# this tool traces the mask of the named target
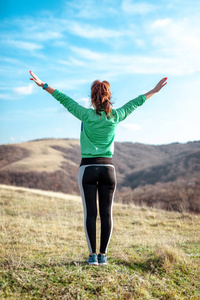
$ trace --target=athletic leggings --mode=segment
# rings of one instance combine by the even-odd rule
[[[84,221],[85,233],[88,246],[90,253],[96,253],[96,228],[97,206],[97,194],[98,192],[99,205],[99,209],[101,224],[100,253],[107,253],[107,248],[111,237],[113,225],[112,213],[112,209],[114,197],[116,186],[116,180],[115,169],[113,165],[109,164],[91,164],[89,165],[84,165],[80,166],[79,171],[79,175],[78,182],[83,204],[84,212]]]

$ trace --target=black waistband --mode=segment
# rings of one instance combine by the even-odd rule
[[[80,166],[84,165],[97,164],[109,164],[113,165],[112,158],[106,157],[94,157],[92,158],[82,158]]]

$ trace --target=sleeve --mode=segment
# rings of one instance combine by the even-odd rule
[[[122,121],[132,113],[137,107],[142,105],[146,100],[146,96],[142,95],[141,95],[136,98],[132,100],[131,100],[124,105],[122,107],[115,110],[117,114],[118,120],[118,122],[120,122]]]
[[[66,95],[62,92],[56,89],[53,93],[52,96],[58,101],[72,114],[77,118],[82,121],[86,121],[85,120],[87,117],[88,113],[88,109],[80,105],[75,101]]]

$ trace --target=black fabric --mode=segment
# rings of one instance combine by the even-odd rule
[[[101,222],[100,252],[105,254],[109,242],[112,231],[112,201],[113,201],[116,182],[115,177],[115,171],[114,167],[110,166],[90,166],[85,168],[84,175],[83,173],[82,183],[85,199],[87,214],[86,223],[86,227],[91,246],[93,253],[97,252],[96,251],[96,228],[97,206],[97,192],[99,197],[99,210]]]
[[[106,157],[94,157],[92,158],[82,158],[80,166],[84,165],[99,164],[109,164],[113,165],[112,158]]]

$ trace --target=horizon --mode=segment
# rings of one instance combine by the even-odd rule
[[[66,109],[50,95],[30,81],[29,71],[32,70],[39,78],[53,87],[61,90],[80,104],[86,107],[90,107],[90,87],[92,82],[97,79],[109,81],[111,85],[112,99],[114,103],[114,109],[120,107],[130,100],[149,91],[164,77],[168,77],[168,83],[160,92],[149,99],[126,119],[117,126],[115,142],[133,142],[152,145],[176,143],[183,143],[200,140],[200,120],[199,116],[200,106],[199,96],[200,76],[200,22],[199,18],[200,2],[196,0],[187,1],[183,0],[162,0],[158,3],[153,0],[149,0],[141,2],[132,0],[104,0],[100,3],[93,0],[79,0],[75,1],[61,0],[56,4],[51,0],[37,1],[31,2],[10,0],[0,4],[1,31],[0,38],[1,81],[0,86],[0,144],[13,144],[46,137],[79,139],[81,122],[68,113]]]
[[[139,144],[149,146],[162,146],[176,144],[182,144],[195,143],[199,143],[200,141],[200,140],[192,140],[194,141],[180,142],[175,142],[163,144],[149,144],[131,141],[114,141],[114,143],[126,143]],[[16,143],[12,142],[11,142],[7,144],[0,144],[0,146],[14,145],[26,143],[33,142],[49,140],[73,140],[78,141],[81,139],[77,138],[50,138],[46,137],[48,138],[44,138],[29,140]]]

